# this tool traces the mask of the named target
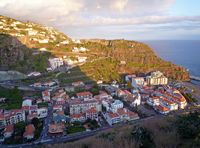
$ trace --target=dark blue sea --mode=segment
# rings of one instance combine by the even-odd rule
[[[175,64],[180,65],[184,67],[189,70],[190,74],[190,75],[200,77],[200,40],[178,40],[172,41],[166,40],[163,40],[159,41],[142,41],[144,42],[150,46],[152,48],[153,48],[157,55],[161,57],[161,58],[165,60],[170,61]]]

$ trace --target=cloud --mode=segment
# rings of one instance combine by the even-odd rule
[[[198,27],[200,23],[200,16],[174,16],[170,14],[170,9],[174,4],[176,0],[32,0],[0,0],[0,11],[1,15],[9,16],[17,19],[27,21],[31,21],[55,27],[73,36],[78,37],[89,36],[87,37],[98,35],[103,36],[107,36],[107,31],[112,32],[114,36],[118,37],[119,36],[124,35],[123,31],[128,33],[129,27],[131,28],[130,32],[135,33],[138,29],[141,33],[146,32],[150,32],[157,27],[159,27],[158,30],[166,30],[167,28],[162,26],[174,26],[172,25],[178,26],[184,28],[186,23],[190,25],[191,27],[186,26],[191,29],[192,26]],[[172,27],[169,27],[169,29],[173,30]],[[92,30],[89,33],[88,30]]]
[[[53,22],[60,23],[59,25],[71,25],[78,24],[83,25],[84,23],[89,24],[86,22],[96,22],[100,20],[99,24],[103,20],[110,21],[109,17],[121,20],[131,17],[135,16],[139,17],[143,17],[147,15],[156,14],[163,15],[169,7],[173,2],[173,0],[150,0],[152,1],[146,0],[56,0],[36,0],[32,1],[28,0],[1,0],[0,5],[0,10],[1,14],[6,15],[20,19],[34,21],[42,23],[52,24]],[[102,18],[104,19],[97,19]]]

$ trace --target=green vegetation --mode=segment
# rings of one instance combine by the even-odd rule
[[[43,122],[41,121],[37,118],[33,118],[31,122],[33,124],[35,128],[35,137],[33,138],[38,139],[39,138],[41,133],[43,129]]]
[[[200,112],[195,112],[185,115],[180,115],[179,117],[173,116],[169,117],[157,117],[143,121],[139,123],[134,123],[134,125],[122,126],[117,126],[109,130],[104,132],[100,132],[98,135],[88,138],[73,142],[62,144],[48,145],[47,148],[56,147],[72,147],[81,148],[82,146],[97,147],[95,146],[114,148],[119,148],[123,147],[130,148],[155,148],[168,147],[195,148],[200,147],[200,118]]]
[[[72,126],[68,128],[67,133],[69,134],[78,133],[76,132],[81,132],[85,131],[85,128],[82,126]]]
[[[77,59],[76,55],[82,54],[88,58],[86,63],[80,66],[80,71],[77,73],[68,74],[59,76],[60,81],[61,79],[61,84],[70,83],[76,80],[81,80],[85,82],[89,82],[98,80],[102,80],[108,82],[113,80],[122,81],[121,74],[132,73],[149,72],[154,70],[158,70],[162,71],[165,75],[172,79],[183,80],[187,81],[189,78],[188,72],[184,68],[165,61],[158,57],[148,45],[139,42],[133,41],[123,40],[82,40],[80,44],[72,43],[68,37],[54,29],[49,30],[42,26],[37,24],[31,24],[34,29],[43,34],[45,34],[45,37],[50,38],[50,43],[41,44],[30,40],[30,37],[25,34],[28,32],[22,29],[21,33],[27,36],[25,41],[19,40],[15,37],[11,37],[10,35],[5,35],[12,33],[13,29],[10,31],[4,31],[4,34],[0,34],[1,45],[0,43],[0,48],[3,49],[3,53],[0,58],[0,66],[4,66],[10,69],[17,70],[21,72],[38,71],[44,72],[47,67],[48,59],[50,57],[55,57],[67,55],[73,60]],[[71,49],[75,47],[84,47],[90,50],[88,52],[82,53],[77,54],[71,53]],[[47,48],[51,53],[43,53],[35,55],[33,54],[35,50],[43,47]],[[71,42],[66,45],[55,46],[60,42],[66,39]],[[11,23],[16,20],[4,17],[8,23]],[[27,28],[26,23],[23,23],[17,27],[23,28]],[[41,39],[44,37],[37,35],[34,37]],[[55,40],[52,40],[52,32],[55,37]],[[72,77],[75,75],[79,75],[81,77]]]
[[[14,133],[12,137],[5,140],[4,143],[7,144],[19,144],[23,143],[23,134],[25,131],[25,126],[26,126],[25,122],[20,122],[14,125]]]
[[[200,135],[200,114],[198,112],[194,112],[184,116],[180,116],[177,121],[176,126],[177,124],[177,130],[179,134],[182,137],[180,138],[187,139],[196,139],[200,140],[200,139],[198,139]]]
[[[92,130],[99,128],[98,122],[95,120],[87,119],[83,124],[88,126],[89,129]]]
[[[191,95],[193,94],[188,93],[184,94],[183,92],[183,95],[186,99],[188,103],[195,103],[199,101]]]
[[[74,122],[72,123],[67,123],[66,126],[67,130],[67,134],[78,133],[76,132],[81,132],[85,131],[85,128],[84,128],[82,123],[80,122]]]
[[[48,102],[44,102],[36,104],[38,105],[38,108],[47,107],[48,107]]]
[[[22,93],[16,88],[12,89],[8,89],[2,88],[0,86],[0,97],[2,97],[6,98],[6,102],[5,103],[1,103],[0,106],[1,109],[5,109],[8,110],[13,109],[17,109],[21,108],[22,100]]]
[[[148,148],[146,147],[150,148],[154,148],[155,146],[155,142],[154,144],[152,133],[147,129],[143,127],[137,127],[137,128],[133,130],[131,134],[133,135],[133,137],[136,141],[136,143],[140,146],[138,147]]]

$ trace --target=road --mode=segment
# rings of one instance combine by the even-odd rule
[[[44,125],[43,130],[41,133],[40,138],[35,142],[39,142],[44,140],[50,138],[47,133],[48,133],[48,127],[51,122],[52,122],[53,114],[53,107],[51,103],[49,103],[48,110],[48,115],[45,119],[43,125]]]

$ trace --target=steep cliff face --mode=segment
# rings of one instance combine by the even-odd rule
[[[91,51],[94,52],[98,54],[98,56],[111,58],[112,59],[115,66],[110,66],[113,67],[119,74],[128,73],[146,73],[151,71],[158,70],[162,71],[165,75],[173,79],[188,81],[189,79],[189,75],[185,68],[176,65],[170,62],[165,61],[158,57],[151,48],[147,45],[143,43],[133,41],[121,40],[84,40],[84,42],[87,48],[95,49]],[[104,62],[106,63],[106,60],[101,60],[101,62],[97,60],[93,62],[93,63],[88,66],[87,62],[84,66],[84,69],[87,69],[87,66],[94,67],[94,68]],[[109,65],[107,63],[104,67]],[[99,78],[102,76],[95,76]],[[109,63],[112,64],[112,62]],[[101,71],[101,69],[98,70]]]
[[[52,55],[49,53],[44,53],[40,52],[36,49],[32,48],[28,48],[27,46],[23,44],[15,37],[5,34],[0,34],[0,70],[17,70],[21,72],[27,73],[34,70],[41,71],[45,71],[45,70],[48,65],[48,58]],[[37,54],[33,54],[36,52],[37,52]]]
[[[80,68],[86,75],[90,75],[92,79],[97,80],[102,79],[108,81],[114,79],[119,79],[122,74],[130,73],[134,73],[149,72],[155,70],[159,70],[172,79],[185,80],[185,81],[189,80],[189,74],[184,68],[163,60],[157,56],[151,48],[145,44],[138,42],[134,41],[120,40],[100,40],[96,39],[88,40],[82,40],[78,43],[62,33],[52,28],[28,22],[29,23],[22,22],[6,17],[0,16],[0,37],[0,69],[17,70],[23,72],[34,71],[32,70],[40,71],[44,71],[48,65],[48,58],[53,56],[56,57],[58,52],[60,57],[64,55],[66,56],[70,55],[75,57],[75,58],[81,54],[71,53],[72,49],[76,47],[84,47],[90,50],[82,55],[89,57],[86,63],[80,66]],[[34,54],[34,50],[39,51],[40,48],[46,48],[48,52],[36,54]]]
[[[3,67],[8,67],[17,63],[21,61],[25,61],[23,60],[30,54],[30,50],[26,50],[28,49],[15,38],[11,37],[12,36],[0,34],[0,42],[1,40],[0,49],[0,66]]]

